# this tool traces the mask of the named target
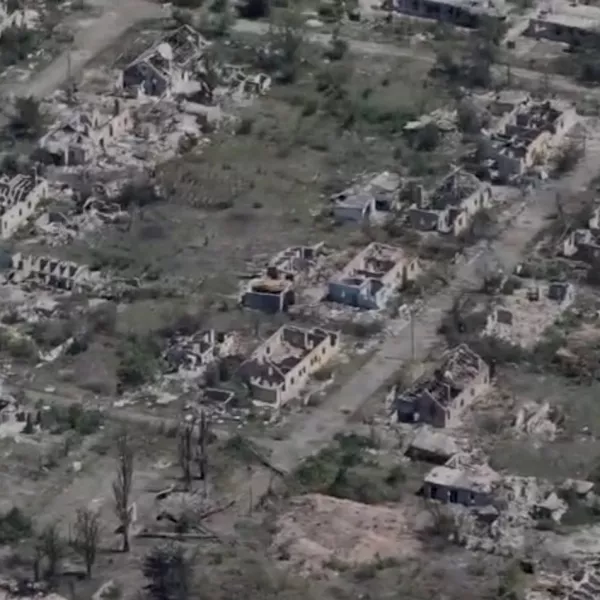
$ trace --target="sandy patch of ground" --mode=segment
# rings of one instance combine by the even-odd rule
[[[322,572],[332,560],[349,565],[358,565],[389,557],[404,558],[414,556],[421,546],[409,528],[410,521],[403,509],[368,505],[318,494],[309,494],[291,500],[291,508],[277,519],[277,531],[273,544],[280,556],[304,573]]]

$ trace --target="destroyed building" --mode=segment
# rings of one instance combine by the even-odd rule
[[[589,229],[576,229],[569,233],[563,242],[562,252],[565,257],[584,262],[596,268],[600,263],[600,244],[595,232]]]
[[[285,279],[289,281],[296,281],[304,276],[308,276],[316,266],[317,260],[323,253],[324,249],[324,243],[320,243],[312,246],[293,246],[285,249],[274,256],[269,262],[264,272],[264,276],[271,279]]]
[[[506,18],[507,12],[503,0],[393,0],[393,8],[398,12],[418,17],[433,19],[464,27],[475,28],[479,26],[483,20],[494,20],[502,23]]]
[[[515,179],[534,168],[542,166],[547,162],[556,146],[562,141],[566,133],[573,128],[578,118],[575,108],[549,101],[539,102],[527,98],[501,119],[496,129],[481,137],[478,152],[483,162],[487,161],[490,169],[500,181],[507,182]]]
[[[109,145],[133,128],[134,122],[130,109],[126,107],[121,99],[113,98],[104,102],[99,102],[88,110],[78,111],[67,119],[60,122],[41,138],[39,142],[40,156],[48,162],[58,166],[67,166],[88,164],[97,154],[104,153]]]
[[[409,219],[412,227],[422,231],[437,231],[441,233],[449,233],[457,236],[467,230],[474,215],[492,206],[492,190],[490,185],[481,181],[472,174],[457,168],[447,175],[435,189],[429,194],[425,194],[421,188],[417,188],[416,201],[409,208]]]
[[[293,399],[299,396],[312,374],[326,366],[339,351],[340,345],[340,334],[316,328],[310,330],[287,326],[283,326],[254,352],[250,359],[244,362],[238,372],[247,383],[252,398],[257,405],[277,410]]]
[[[31,281],[60,290],[81,293],[89,290],[101,281],[101,273],[93,271],[87,266],[46,256],[34,256],[17,253],[12,256],[12,265],[13,271],[11,279],[15,282]]]
[[[382,224],[393,215],[393,211],[397,209],[401,179],[399,175],[385,171],[363,183],[354,185],[343,191],[330,197],[334,218],[341,222],[348,222]]]
[[[163,357],[170,368],[169,373],[177,373],[178,376],[191,378],[198,377],[205,371],[207,367],[213,364],[220,358],[227,356],[232,352],[234,344],[234,335],[212,330],[202,331],[190,336],[177,335],[171,338]]]
[[[0,207],[1,235],[2,239],[10,238],[34,213],[40,202],[48,197],[48,184],[46,180],[42,179],[35,172],[30,175],[19,174],[11,178],[6,175],[0,176]]]
[[[538,39],[546,39],[551,41],[564,43],[574,46],[589,44],[596,44],[600,38],[600,8],[585,3],[556,1],[550,5],[542,7],[533,15],[529,17],[529,23],[524,35]]]
[[[465,506],[484,506],[492,503],[495,478],[491,477],[486,473],[471,472],[464,469],[443,466],[435,466],[425,477],[422,489],[423,497],[437,500],[444,503],[461,504]]]
[[[125,90],[152,96],[159,96],[168,95],[190,81],[203,51],[209,44],[198,32],[188,25],[184,25],[161,39],[124,68],[120,76],[117,86]]]
[[[496,304],[488,315],[484,332],[487,335],[506,340],[513,344],[526,348],[533,346],[542,336],[545,330],[556,321],[563,312],[573,304],[575,297],[575,289],[573,285],[567,282],[550,282],[528,281],[525,286],[515,289],[509,294],[505,293],[496,300]]]
[[[6,0],[0,1],[0,38],[3,31],[10,28],[18,28],[21,30],[34,29],[39,23],[39,13],[35,10],[19,4],[21,3],[10,3]]]
[[[327,300],[354,307],[366,309],[383,309],[392,296],[410,281],[414,281],[420,275],[421,270],[418,258],[407,253],[400,248],[373,242],[356,255],[337,276],[328,282],[327,293]]]
[[[437,369],[431,374],[423,377],[407,390],[400,392],[396,386],[391,390],[388,399],[395,407],[399,421],[415,423],[415,422],[426,423],[435,427],[454,427],[459,423],[463,411],[487,390],[490,384],[490,375],[489,366],[464,343],[445,353]]]
[[[439,430],[433,429],[426,425],[419,428],[404,454],[413,460],[423,461],[441,465],[445,464],[448,460],[458,452],[458,447],[455,441],[445,433]]]
[[[324,252],[324,243],[319,243],[312,246],[292,246],[276,254],[261,271],[258,276],[251,279],[244,285],[241,295],[241,304],[245,307],[269,313],[285,312],[295,301],[295,285],[314,271],[318,260]]]

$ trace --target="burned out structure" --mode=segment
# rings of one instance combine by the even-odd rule
[[[563,242],[562,249],[562,254],[568,258],[584,262],[595,268],[600,267],[600,240],[598,236],[598,232],[594,230],[581,228],[572,231],[567,235]]]
[[[36,171],[29,175],[19,174],[11,178],[4,174],[0,178],[0,238],[9,239],[35,212],[38,206],[48,196],[48,185],[47,181],[39,177]]]
[[[97,102],[87,110],[82,110],[60,122],[41,138],[39,142],[39,156],[47,162],[60,166],[84,165],[92,161],[95,156],[105,152],[109,146],[133,128],[133,116],[130,110],[121,99],[113,98],[103,102]]]
[[[399,421],[414,423],[425,423],[439,428],[456,426],[460,421],[461,413],[489,388],[490,382],[489,366],[466,345],[462,344],[447,352],[433,374],[423,377],[407,390],[403,391],[393,388],[387,398],[395,407]]]
[[[198,62],[209,43],[196,31],[189,25],[185,25],[165,36],[123,69],[118,82],[118,87],[128,91],[153,96],[159,96],[168,95],[179,87],[190,81]]]
[[[334,218],[338,221],[346,222],[382,224],[387,220],[392,217],[398,204],[401,179],[399,175],[385,171],[369,179],[365,182],[352,186],[341,192],[333,195],[330,199]]]
[[[424,497],[446,503],[461,504],[465,506],[485,506],[491,504],[494,498],[493,493],[497,478],[487,473],[482,473],[444,465],[435,467],[425,476],[422,489]]]
[[[79,293],[87,291],[103,281],[99,271],[93,271],[87,266],[46,256],[34,256],[17,253],[12,256],[13,281],[30,281],[59,290]]]
[[[478,152],[481,160],[486,164],[492,178],[504,182],[515,180],[535,167],[541,167],[546,164],[556,146],[562,142],[564,137],[576,123],[578,118],[574,106],[559,104],[551,101],[537,102],[528,97],[520,103],[498,123],[494,131],[485,134],[481,137]]]
[[[471,173],[457,168],[447,175],[435,189],[429,194],[424,193],[421,187],[416,194],[416,201],[410,206],[408,214],[412,227],[421,231],[436,231],[457,236],[467,230],[474,215],[492,206],[492,190],[489,184],[481,181]]]
[[[506,18],[507,13],[504,3],[500,0],[393,0],[393,8],[398,12],[418,17],[433,19],[464,27],[475,28],[479,26],[483,20],[494,20],[502,23]]]
[[[522,282],[525,284],[509,293],[505,293],[498,297],[495,304],[487,318],[486,326],[484,331],[485,335],[496,337],[528,349],[540,340],[545,330],[555,322],[563,312],[573,304],[575,297],[575,289],[573,285],[567,282],[546,282],[530,280]]]
[[[327,288],[327,300],[354,307],[366,309],[383,309],[393,295],[410,281],[414,281],[421,272],[420,265],[418,258],[407,253],[400,248],[373,242],[356,255],[336,277],[329,281]]]
[[[276,254],[267,264],[257,277],[252,277],[243,287],[240,302],[245,307],[269,313],[285,312],[295,301],[295,286],[305,278],[311,274],[324,250],[323,242],[312,246],[292,246]]]
[[[340,334],[316,328],[308,330],[289,326],[283,326],[254,352],[250,359],[244,362],[239,370],[239,374],[247,384],[252,399],[259,406],[277,410],[293,399],[299,396],[312,374],[326,366],[339,351],[340,345]]]
[[[564,43],[574,46],[589,44],[597,44],[600,39],[600,8],[585,3],[565,2],[554,2],[540,9],[530,18],[528,27],[524,35],[538,39],[545,39],[556,42]]]
[[[165,352],[163,357],[169,366],[169,372],[185,378],[194,378],[202,375],[206,368],[232,352],[234,344],[234,335],[223,332],[212,330],[202,331],[190,336],[177,335],[170,339],[168,347]]]

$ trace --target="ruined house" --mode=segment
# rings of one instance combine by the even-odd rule
[[[285,277],[284,279],[265,277],[261,277],[250,280],[242,293],[240,301],[244,307],[261,311],[270,314],[274,314],[280,312],[286,312],[295,302],[295,295],[293,283]]]
[[[464,27],[475,28],[481,24],[482,19],[503,22],[506,18],[507,12],[502,0],[393,0],[393,8],[398,12],[418,17],[433,19]]]
[[[107,103],[99,103],[88,111],[78,112],[67,120],[60,123],[43,136],[39,142],[40,155],[47,161],[59,166],[83,165],[89,163],[97,154],[104,153],[109,145],[133,128],[134,122],[130,109],[125,106],[122,100],[115,98]]]
[[[117,84],[122,89],[151,96],[162,96],[173,92],[190,81],[199,60],[204,50],[209,44],[200,34],[188,25],[184,25],[164,37],[124,68]]]
[[[382,224],[393,215],[393,211],[397,208],[401,179],[399,175],[385,171],[361,184],[357,184],[339,193],[335,194],[330,198],[334,217],[341,222],[348,222]]]
[[[257,277],[252,278],[244,287],[241,296],[241,304],[246,307],[269,313],[285,312],[295,301],[294,285],[310,275],[316,267],[318,259],[324,253],[324,244],[320,243],[312,246],[294,246],[287,248],[275,255]]]
[[[356,255],[337,276],[328,282],[327,293],[328,300],[363,309],[383,309],[394,293],[403,288],[409,281],[413,281],[417,278],[421,271],[418,258],[407,253],[400,248],[373,242]]]
[[[565,257],[585,262],[596,268],[600,263],[600,244],[595,232],[589,229],[577,229],[570,232],[568,236],[564,239],[563,244],[562,252]]]
[[[269,262],[265,270],[264,275],[269,278],[274,279],[285,279],[289,281],[296,281],[301,278],[310,274],[316,266],[318,258],[323,254],[324,248],[324,244],[322,242],[312,246],[293,246],[285,249],[274,256]]]
[[[564,43],[574,46],[589,44],[596,44],[600,38],[600,8],[584,3],[556,1],[549,5],[542,7],[533,15],[529,17],[529,24],[524,35],[538,39],[546,39],[551,41]]]
[[[234,344],[234,335],[212,330],[202,331],[190,336],[175,336],[171,339],[163,357],[169,366],[171,373],[176,373],[182,377],[198,377],[205,371],[207,367],[216,362],[220,358],[227,356],[232,352]]]
[[[33,281],[42,285],[51,287],[61,290],[79,293],[87,291],[96,284],[101,282],[101,274],[96,271],[91,271],[87,265],[79,265],[73,262],[60,260],[52,257],[25,255],[21,253],[17,253],[12,256],[13,281]]]
[[[401,392],[396,388],[392,389],[388,398],[395,406],[399,421],[425,423],[439,428],[456,426],[460,421],[462,412],[490,387],[490,373],[488,365],[464,343],[445,353],[437,369],[433,373],[422,378],[407,390]]]
[[[437,500],[444,503],[461,504],[465,506],[484,506],[492,503],[494,487],[497,479],[486,473],[471,472],[464,469],[443,466],[435,466],[425,477],[422,489],[423,497]]]
[[[571,306],[575,298],[575,289],[573,285],[567,282],[552,282],[528,281],[526,285],[513,290],[511,294],[504,294],[498,297],[494,306],[487,317],[484,333],[489,336],[496,337],[525,348],[532,347],[542,336],[545,330],[557,320],[561,314]]]
[[[37,171],[29,175],[19,174],[11,178],[6,175],[0,176],[0,209],[1,235],[2,239],[8,239],[33,215],[39,203],[48,196],[48,182],[38,177]]]
[[[13,27],[21,29],[34,29],[39,23],[40,19],[40,15],[38,11],[16,3],[10,3],[5,0],[0,0],[0,38],[3,31]]]
[[[250,359],[244,362],[240,368],[239,374],[247,383],[252,399],[257,405],[277,410],[294,398],[298,397],[312,375],[327,365],[340,350],[340,334],[316,328],[308,330],[289,326],[283,326],[254,352]]]
[[[482,159],[492,161],[493,169],[497,172],[499,180],[507,182],[519,177],[536,166],[541,166],[547,162],[553,150],[562,140],[565,135],[575,124],[578,118],[575,108],[549,101],[539,102],[527,98],[501,119],[495,130],[485,135],[480,139],[479,152]]]
[[[409,219],[412,227],[422,231],[435,231],[452,234],[456,236],[467,230],[475,214],[490,207],[492,203],[492,190],[490,185],[481,181],[473,175],[461,169],[457,168],[447,175],[435,189],[429,194],[425,194],[422,190],[416,196],[416,202],[411,205],[409,211]]]

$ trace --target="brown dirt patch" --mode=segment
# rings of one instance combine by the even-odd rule
[[[390,557],[399,559],[414,556],[421,546],[409,527],[410,518],[404,509],[369,505],[318,494],[310,494],[291,499],[290,509],[277,519],[277,530],[272,547],[292,566],[305,573],[323,572],[333,561],[351,566],[355,566]]]

